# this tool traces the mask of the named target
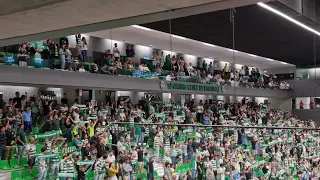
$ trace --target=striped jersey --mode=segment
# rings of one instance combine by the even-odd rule
[[[154,143],[155,147],[159,147],[160,145],[160,137],[156,136],[154,138]]]
[[[81,46],[81,40],[77,35],[76,40],[76,44],[77,46]]]
[[[164,156],[163,160],[166,164],[167,163],[171,164],[172,162],[171,158],[167,156]]]
[[[47,149],[47,151],[50,151],[52,146],[52,141],[47,141],[46,140],[45,145]]]
[[[59,160],[59,156],[58,147],[54,148],[52,148],[51,151],[51,153],[56,154],[56,156],[51,158],[51,162],[53,163],[57,163]]]
[[[216,161],[215,159],[212,159],[211,162],[213,169],[215,172],[217,170],[217,166]]]
[[[34,144],[28,144],[26,147],[26,149],[29,153],[31,157],[32,157],[36,156],[37,152],[36,154],[36,145]]]
[[[63,155],[67,155],[69,153],[75,152],[76,148],[77,147],[71,146],[73,147],[62,148],[61,152]]]
[[[134,120],[135,119],[131,118],[129,120],[130,127],[133,128],[134,126]]]
[[[149,127],[145,127],[145,131],[144,134],[145,136],[149,136]]]
[[[95,171],[93,172],[97,173],[95,174],[102,173],[105,171],[106,163],[104,159],[103,158],[99,158],[96,163],[95,167]]]
[[[63,48],[59,48],[59,53],[60,57],[61,55],[65,55],[65,52]]]
[[[68,159],[69,160],[65,160],[62,164],[62,167],[61,172],[64,173],[74,173],[74,166],[73,161]]]

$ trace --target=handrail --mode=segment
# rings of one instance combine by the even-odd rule
[[[247,128],[264,129],[284,129],[301,130],[305,130],[320,131],[320,128],[316,128],[300,127],[285,127],[267,126],[246,126],[222,125],[212,125],[194,124],[176,124],[168,123],[164,124],[154,123],[138,123],[120,122],[112,122],[109,124],[128,124],[145,125],[152,125],[169,126],[181,126],[198,127],[205,127],[222,128]]]

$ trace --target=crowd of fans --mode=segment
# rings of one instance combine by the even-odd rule
[[[208,83],[219,85],[226,85],[275,89],[290,89],[290,84],[284,81],[278,82],[276,77],[260,72],[258,68],[250,67],[246,65],[237,70],[226,63],[222,69],[217,69],[218,60],[212,60],[209,64],[205,61],[197,60],[196,66],[186,63],[183,57],[169,54],[165,56],[163,52],[155,51],[148,61],[141,61],[138,66],[135,57],[135,53],[133,45],[128,45],[126,51],[126,57],[119,56],[121,53],[116,42],[113,46],[113,50],[106,50],[104,54],[101,58],[96,58],[93,63],[87,66],[83,63],[87,58],[88,43],[85,37],[81,37],[79,33],[76,36],[76,50],[73,55],[66,37],[60,38],[59,43],[55,43],[51,40],[47,40],[44,44],[40,42],[24,44],[19,48],[18,54],[19,66],[27,66],[26,59],[30,57],[36,58],[49,59],[49,67],[54,68],[72,71],[98,73],[114,75],[136,75],[135,71],[139,71],[138,76],[152,78],[160,78],[168,80],[189,81],[189,82]],[[35,63],[37,67],[42,67],[40,63]]]
[[[288,112],[268,108],[268,105],[259,105],[244,98],[241,102],[233,103],[225,103],[221,101],[209,100],[196,102],[192,100],[187,103],[182,104],[178,102],[164,103],[147,96],[142,98],[137,104],[133,104],[129,101],[107,102],[100,102],[94,105],[90,100],[80,105],[77,99],[72,102],[65,95],[60,102],[50,99],[42,99],[17,92],[15,97],[10,98],[8,102],[3,101],[3,95],[0,93],[0,115],[1,121],[0,148],[1,160],[7,160],[10,167],[14,153],[20,165],[28,164],[31,174],[36,165],[38,169],[37,178],[43,180],[47,178],[76,179],[87,179],[90,173],[95,180],[110,179],[148,179],[187,180],[204,179],[208,180],[267,179],[318,179],[320,175],[319,162],[319,131],[298,129],[304,127],[315,128],[316,124],[312,120],[304,121],[299,120]],[[231,127],[203,127],[198,125],[225,125]],[[23,157],[27,157],[27,162],[22,162]],[[236,128],[230,126],[242,126]],[[256,128],[251,126],[262,126]]]

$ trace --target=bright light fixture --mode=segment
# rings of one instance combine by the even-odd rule
[[[248,56],[257,57],[256,55],[250,54],[248,54],[250,55]]]
[[[234,52],[239,52],[237,50],[229,49],[228,48],[229,51]]]
[[[288,64],[289,63],[283,62],[280,63],[284,64]]]
[[[273,59],[267,58],[265,59],[269,61],[275,61]]]
[[[213,47],[217,47],[215,45],[207,43],[202,43],[205,45]]]
[[[152,31],[152,29],[141,26],[137,25],[130,25],[133,27],[144,30],[148,31]]]
[[[260,3],[256,3],[260,6],[280,16],[281,16],[286,19],[307,30],[316,34],[320,36],[320,32],[319,32],[312,28],[304,24],[303,24],[296,20],[275,9],[263,3],[259,2]]]
[[[149,45],[149,47],[152,47],[152,45]]]
[[[212,57],[210,57],[208,58],[212,59]]]
[[[267,71],[264,71],[264,73],[267,73]]]
[[[186,40],[187,38],[181,36],[175,35],[173,35],[171,36],[179,39]]]

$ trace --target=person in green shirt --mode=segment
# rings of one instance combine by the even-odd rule
[[[17,158],[18,160],[18,164],[20,164],[20,159],[24,156],[26,149],[26,145],[25,147],[26,141],[26,134],[24,130],[24,125],[22,124],[20,124],[16,136],[17,141],[16,141],[18,148]]]

